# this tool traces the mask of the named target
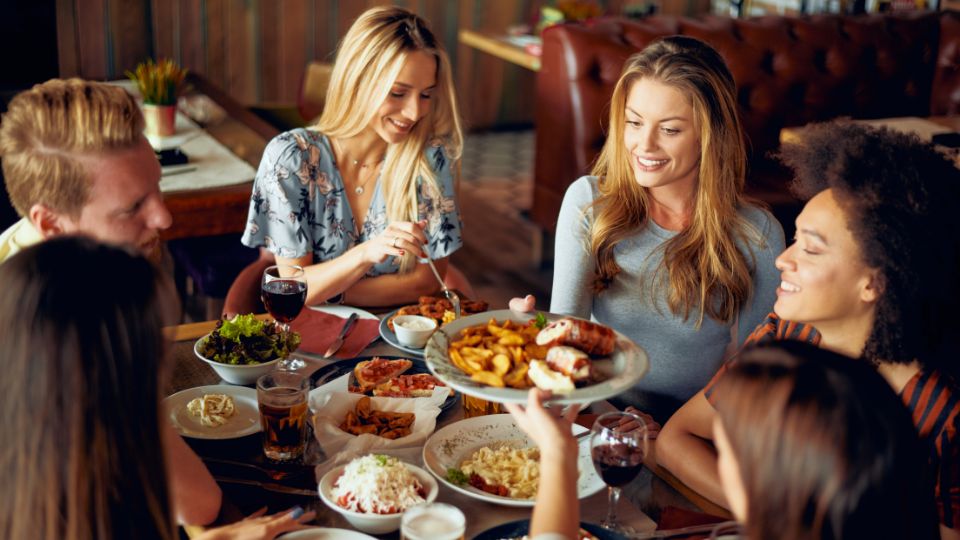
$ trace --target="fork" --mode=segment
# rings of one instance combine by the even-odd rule
[[[440,284],[443,294],[451,303],[454,309],[455,316],[458,320],[461,316],[461,301],[458,295],[447,287],[443,279],[436,268],[432,259],[427,257],[427,262],[434,275]],[[424,245],[424,250],[426,253],[426,248]]]

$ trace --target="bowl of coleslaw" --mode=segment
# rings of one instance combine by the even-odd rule
[[[327,506],[341,514],[356,529],[371,534],[386,534],[399,529],[403,512],[413,506],[434,502],[438,493],[438,483],[427,471],[393,457],[380,454],[371,454],[354,459],[345,465],[332,469],[321,478],[318,490],[320,497]]]

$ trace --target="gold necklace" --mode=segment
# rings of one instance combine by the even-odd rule
[[[372,176],[373,169],[371,167],[381,164],[385,159],[385,155],[381,156],[377,161],[361,164],[359,160],[348,158],[346,156],[342,151],[339,140],[335,139],[333,141],[338,156],[351,160],[353,166],[359,165],[360,170],[360,174],[358,174],[358,182],[365,171],[367,173],[367,177],[354,188],[354,192],[358,195],[362,195],[364,193],[366,184]],[[370,168],[369,172],[364,170]]]

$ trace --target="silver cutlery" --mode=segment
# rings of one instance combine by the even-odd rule
[[[314,497],[318,497],[318,492],[314,490],[299,488],[295,488],[272,482],[264,482],[253,480],[221,476],[214,476],[215,481],[221,483],[245,485],[261,488],[266,491],[294,495]]]
[[[347,318],[337,338],[331,344],[323,355],[323,359],[328,359],[334,355],[342,346],[345,338],[358,318],[357,312],[354,312]]]
[[[702,533],[710,533],[716,530],[725,530],[736,526],[738,522],[732,521],[723,522],[704,525],[691,526],[674,529],[654,531],[643,533],[636,533],[628,535],[631,539],[639,540],[644,539],[654,539],[676,537],[686,537],[693,534]]]
[[[458,295],[447,287],[443,279],[440,275],[433,262],[433,260],[427,257],[427,262],[429,266],[440,285],[444,295],[451,303],[454,309],[455,316],[458,320],[461,316],[461,301]],[[423,251],[427,251],[425,247]]]

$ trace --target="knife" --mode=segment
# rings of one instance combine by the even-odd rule
[[[281,484],[270,482],[263,482],[252,480],[238,478],[218,476],[214,476],[215,481],[222,483],[246,485],[258,487],[266,491],[294,495],[317,497],[319,493],[315,490],[289,487]]]
[[[324,360],[333,356],[342,346],[344,342],[344,339],[352,328],[354,323],[358,317],[357,313],[354,312],[347,318],[338,336],[329,347],[323,355]]]

